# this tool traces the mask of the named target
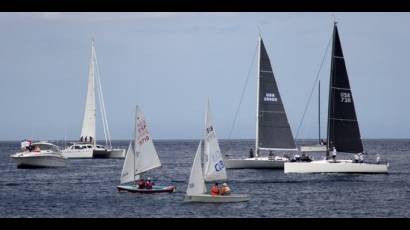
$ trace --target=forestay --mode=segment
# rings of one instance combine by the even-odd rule
[[[222,156],[216,135],[212,117],[212,113],[211,113],[209,100],[208,100],[206,112],[205,117],[205,128],[204,151],[204,177],[206,181],[226,180],[227,178],[226,170],[224,164]]]
[[[205,194],[207,190],[206,187],[204,179],[202,166],[201,163],[201,149],[202,141],[201,141],[198,146],[195,156],[193,164],[190,175],[189,182],[186,193],[188,195]]]
[[[142,112],[137,105],[136,110],[135,136],[135,141],[134,146],[136,158],[136,173],[139,174],[147,171],[162,166],[158,156],[148,129],[146,120],[145,120]]]

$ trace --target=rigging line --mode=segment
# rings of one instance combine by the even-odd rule
[[[106,137],[106,145],[108,140],[109,147],[111,147],[111,138],[108,126],[108,122],[106,112],[105,106],[102,89],[101,83],[100,76],[99,66],[97,61],[96,52],[95,55],[95,61],[97,72],[97,78],[99,90],[100,102],[102,113],[104,130]]]
[[[249,79],[251,71],[252,71],[253,64],[255,60],[256,54],[257,54],[258,44],[257,45],[255,49],[254,55],[251,62],[250,68],[249,68],[245,83],[242,89],[242,90],[239,103],[235,113],[235,115],[232,126],[231,127],[228,137],[228,139],[230,139],[234,128],[236,123],[240,108],[244,95],[246,88],[248,84]]]
[[[308,100],[305,106],[303,114],[298,126],[297,133],[296,131],[295,139],[297,139],[300,129],[303,123],[304,118],[306,114],[307,110],[311,100],[315,87],[320,75],[321,70],[323,66],[326,56],[327,53],[332,39],[332,36],[330,36],[326,49],[323,55],[322,60],[315,78]]]

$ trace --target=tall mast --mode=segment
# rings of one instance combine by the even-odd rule
[[[330,77],[329,84],[329,90],[328,109],[327,129],[327,147],[326,156],[329,156],[329,151],[332,146],[331,147],[330,138],[330,133],[333,131],[331,130],[330,129],[330,116],[332,109],[333,111],[332,105],[335,103],[332,103],[333,98],[332,93],[333,78],[334,60],[335,39],[335,31],[337,22],[335,21],[334,20],[334,25],[332,42],[331,61]]]
[[[259,96],[259,91],[260,85],[259,87],[260,81],[260,65],[261,47],[261,34],[259,34],[259,43],[258,47],[259,53],[258,52],[257,71],[257,93],[256,100],[257,98],[256,105],[256,132],[255,149],[255,155],[256,157],[259,156]]]
[[[135,142],[137,135],[136,137],[137,129],[137,116],[138,106],[136,106],[135,118],[134,131],[134,141],[133,150],[134,158],[133,162],[134,170],[133,169],[134,181],[135,181],[136,170],[135,163],[136,159],[135,148],[136,142]]]
[[[320,144],[321,140],[321,128],[320,124],[321,126],[320,120],[321,122],[320,115],[321,110],[320,107],[320,81],[319,79],[318,88],[318,137],[319,139],[318,140]]]

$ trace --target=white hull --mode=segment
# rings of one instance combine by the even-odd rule
[[[63,156],[64,156],[70,159],[78,159],[76,158],[88,159],[93,158],[93,149],[81,149],[79,150],[63,150],[62,152]]]
[[[256,158],[235,159],[225,159],[224,162],[226,168],[229,169],[244,169],[248,168],[255,169],[283,169],[284,167],[284,163],[288,161],[288,159],[286,158],[280,157],[276,157],[271,159],[268,157],[254,157]]]
[[[41,155],[37,156],[14,156],[10,157],[12,158],[16,161],[18,169],[19,168],[33,168],[54,167],[62,167],[66,166],[66,158],[59,156],[44,155]]]
[[[319,160],[321,161],[303,162],[286,162],[284,165],[284,172],[287,173],[387,173],[389,164],[362,163],[354,163],[350,160],[339,160],[335,163],[330,160]]]
[[[185,195],[185,197],[184,201],[187,202],[195,202],[214,203],[219,203],[238,202],[244,202],[249,201],[249,196],[247,195],[241,194],[223,195],[219,195],[215,196],[208,194],[200,194],[196,195]]]
[[[324,145],[315,145],[311,146],[300,146],[300,151],[303,152],[325,152],[327,151],[327,147]]]

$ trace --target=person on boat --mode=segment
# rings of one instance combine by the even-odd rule
[[[300,155],[299,154],[295,154],[294,157],[295,162],[296,161],[300,161]]]
[[[145,188],[148,189],[152,189],[154,184],[148,176],[146,183],[145,184]]]
[[[337,151],[335,147],[333,147],[332,154],[333,161],[336,162],[336,159]]]
[[[356,154],[354,154],[354,163],[358,163],[359,161],[359,156],[356,152]]]
[[[273,151],[270,150],[269,153],[268,157],[269,155],[269,159],[273,159],[274,158],[274,154]]]
[[[249,158],[253,158],[254,157],[254,153],[252,148],[250,148],[249,153]]]
[[[83,142],[83,136],[80,137],[80,142]]]
[[[311,160],[309,156],[304,152],[303,152],[301,156],[300,160],[304,162],[310,162]]]
[[[364,163],[364,154],[362,153],[360,153],[359,157],[359,161],[360,163]]]
[[[90,136],[89,140],[90,142],[91,143],[92,143],[92,139],[94,139]]]
[[[138,185],[138,189],[145,189],[145,184],[146,184],[144,180],[145,179],[140,178],[142,179],[138,180],[136,184]]]
[[[326,144],[325,143],[322,138],[320,141],[320,145],[322,146]]]
[[[218,185],[219,184],[215,182],[213,186],[211,187],[210,194],[214,196],[219,195],[220,193]]]
[[[228,186],[227,183],[223,183],[222,186],[222,188],[220,190],[220,195],[229,195],[231,194],[231,190]]]
[[[377,153],[376,156],[376,163],[379,164],[380,164],[380,160],[381,160],[379,153]]]

